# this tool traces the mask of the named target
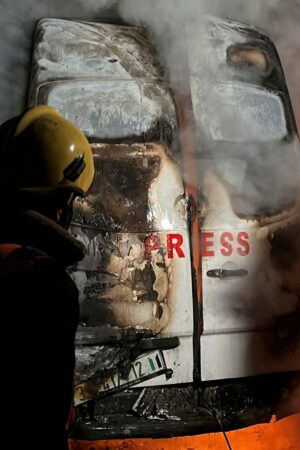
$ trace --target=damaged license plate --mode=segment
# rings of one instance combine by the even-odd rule
[[[158,350],[140,356],[132,363],[127,380],[123,378],[119,372],[114,373],[103,380],[96,386],[87,381],[75,386],[74,399],[75,406],[85,403],[97,397],[105,396],[106,394],[115,392],[140,383],[163,374],[170,375],[170,369],[167,369],[162,351]]]

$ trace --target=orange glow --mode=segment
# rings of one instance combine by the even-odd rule
[[[198,177],[197,160],[193,128],[192,108],[191,97],[179,95],[175,90],[175,96],[178,114],[178,119],[181,132],[180,136],[183,156],[183,165],[184,179],[188,195],[193,199],[194,206],[192,226],[192,249],[193,263],[195,271],[197,283],[197,298],[199,303],[201,302],[202,278],[201,264],[200,247],[200,225],[196,210],[198,191]]]
[[[300,413],[278,421],[272,422],[268,424],[258,425],[235,431],[228,432],[227,434],[233,450],[300,450]],[[195,436],[164,439],[134,439],[118,440],[88,441],[71,441],[70,449],[73,450],[175,450],[228,450],[222,433],[214,433]]]

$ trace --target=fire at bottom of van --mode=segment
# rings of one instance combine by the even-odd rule
[[[76,343],[75,402],[79,414],[73,438],[95,440],[110,437],[148,437],[186,435],[237,428],[266,421],[276,412],[280,417],[295,411],[295,401],[289,402],[297,388],[300,357],[299,326],[300,297],[299,276],[300,235],[299,142],[289,95],[275,47],[264,33],[254,28],[220,19],[208,17],[197,38],[203,43],[201,55],[198,46],[186,47],[186,58],[182,63],[185,97],[170,81],[145,30],[130,26],[48,19],[39,22],[36,32],[30,91],[30,104],[50,104],[83,129],[91,143],[95,164],[95,178],[87,197],[75,202],[72,231],[87,247],[87,256],[70,271],[79,289],[81,314]]]

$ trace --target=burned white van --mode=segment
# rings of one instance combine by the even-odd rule
[[[296,329],[283,324],[288,316],[294,323],[299,315],[299,293],[295,285],[297,277],[292,268],[296,267],[299,256],[295,234],[300,224],[299,191],[300,148],[293,112],[282,69],[274,46],[263,32],[250,27],[215,19],[209,22],[205,54],[198,56],[192,49],[189,54],[190,80],[197,150],[200,223],[202,248],[203,332],[200,342],[202,380],[237,378],[289,370],[300,370],[300,342],[295,335]],[[288,239],[295,255],[286,256]]]
[[[83,439],[99,439],[105,436],[146,436],[181,435],[218,430],[215,411],[227,429],[259,422],[270,418],[285,377],[281,373],[299,370],[299,294],[293,264],[297,264],[295,235],[299,227],[299,144],[294,117],[281,66],[274,46],[263,32],[251,27],[210,17],[206,20],[202,55],[187,46],[186,83],[190,91],[190,102],[178,95],[159,62],[154,48],[144,29],[124,25],[49,19],[40,20],[36,31],[29,101],[29,105],[46,104],[55,108],[84,131],[93,149],[96,173],[92,187],[85,198],[76,200],[71,231],[88,247],[87,257],[70,270],[80,292],[81,317],[76,340],[77,355],[75,401],[79,411],[79,421],[73,436]],[[192,108],[193,150],[184,146],[182,112]],[[192,190],[185,182],[186,157],[191,158],[197,176]],[[201,255],[202,273],[195,271],[197,253]]]

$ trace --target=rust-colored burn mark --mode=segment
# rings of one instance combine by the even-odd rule
[[[227,435],[233,450],[300,450],[300,413],[281,420],[272,422],[268,424],[257,425],[243,429],[228,432]],[[202,435],[163,439],[138,439],[91,441],[70,441],[70,450],[121,450],[125,449],[138,450],[213,450],[229,450],[222,433],[211,433]]]
[[[183,162],[182,160],[185,186],[189,199],[189,214],[191,238],[190,240],[191,250],[191,257],[193,277],[194,303],[194,366],[195,374],[200,371],[199,351],[198,348],[203,327],[203,323],[201,310],[202,306],[202,275],[200,235],[200,221],[197,213],[199,192],[198,191],[198,167],[193,124],[194,124],[192,103],[190,87],[185,86],[184,90],[187,91],[185,95],[174,88],[174,96],[177,107],[179,127],[181,131],[180,140],[182,150]]]
[[[257,47],[246,46],[242,46],[234,45],[228,48],[228,59],[231,64],[247,65],[249,67],[254,67],[262,71],[267,72],[269,71],[270,65],[266,53],[256,46]]]
[[[192,248],[192,254],[197,283],[197,295],[198,301],[200,304],[202,284],[201,260],[200,251],[200,238],[199,234],[200,226],[198,217],[196,213],[198,194],[198,173],[196,151],[192,123],[193,123],[191,98],[187,95],[185,96],[175,93],[176,102],[178,111],[178,118],[181,131],[181,141],[183,157],[183,164],[185,181],[188,194],[191,202],[192,202],[191,206]]]

